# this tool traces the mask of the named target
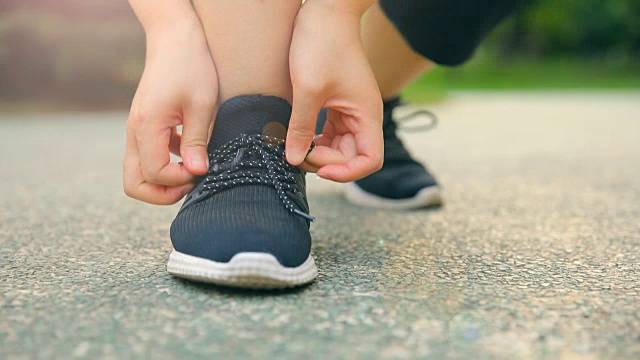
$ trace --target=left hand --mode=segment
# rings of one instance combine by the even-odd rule
[[[178,202],[195,186],[193,182],[196,175],[206,174],[208,169],[207,143],[212,122],[217,107],[218,83],[217,73],[199,21],[177,21],[171,28],[159,27],[147,32],[147,53],[144,71],[133,101],[127,128],[127,143],[124,162],[123,185],[125,193],[130,197],[153,204],[172,204]],[[170,162],[170,151],[182,157],[184,164]],[[183,124],[182,136],[177,134],[176,126]]]
[[[354,181],[381,169],[383,158],[382,116],[382,100],[376,81],[364,52],[360,35],[360,23],[362,12],[340,6],[343,2],[324,0],[309,0],[302,7],[296,19],[290,53],[290,69],[293,88],[293,110],[286,142],[286,154],[288,162],[307,171],[316,172],[322,178],[340,182]],[[316,137],[316,147],[307,157],[307,152],[314,137],[318,113],[323,107],[328,108],[328,119],[322,135]]]

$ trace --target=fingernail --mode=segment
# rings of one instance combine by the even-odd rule
[[[298,156],[295,152],[291,151],[286,153],[286,158],[289,163],[297,165],[302,162],[303,158],[299,160],[300,156]]]
[[[197,169],[201,169],[206,167],[206,163],[203,159],[199,157],[196,157],[192,159],[191,163],[192,167]]]

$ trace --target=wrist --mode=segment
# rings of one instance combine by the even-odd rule
[[[194,34],[202,33],[200,36],[204,37],[204,33],[200,22],[190,2],[185,0],[168,0],[160,7],[153,0],[129,0],[130,4],[139,20],[145,32],[147,40],[147,44],[161,43],[166,39],[174,38],[183,34]]]
[[[170,22],[160,23],[156,23],[145,26],[145,31],[148,48],[154,48],[166,44],[170,44],[176,41],[183,41],[188,38],[190,42],[201,39],[206,42],[204,32],[201,24],[197,18],[183,17],[173,18]]]

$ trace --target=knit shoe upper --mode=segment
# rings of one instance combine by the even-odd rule
[[[271,253],[284,267],[297,267],[306,261],[310,254],[311,244],[309,225],[313,218],[308,215],[309,209],[306,197],[304,172],[288,164],[284,158],[284,141],[292,107],[286,100],[275,97],[253,95],[238,97],[228,100],[220,107],[209,146],[210,166],[207,175],[199,179],[196,186],[187,197],[171,227],[171,239],[176,252],[222,263],[228,263],[234,255],[241,253]]]

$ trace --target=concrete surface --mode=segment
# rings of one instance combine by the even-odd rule
[[[365,210],[347,204],[340,194],[340,186],[313,179],[309,183],[312,212],[318,219],[312,228],[320,274],[316,283],[295,291],[270,293],[229,290],[170,278],[164,267],[170,248],[167,229],[178,207],[153,207],[125,198],[119,186],[126,114],[47,115],[23,117],[5,115],[0,118],[0,200],[0,359],[111,358],[386,358],[640,358],[640,93],[513,93],[457,94],[448,102],[432,107],[442,121],[436,131],[406,136],[411,148],[432,168],[446,187],[446,206],[439,209],[401,213]]]

